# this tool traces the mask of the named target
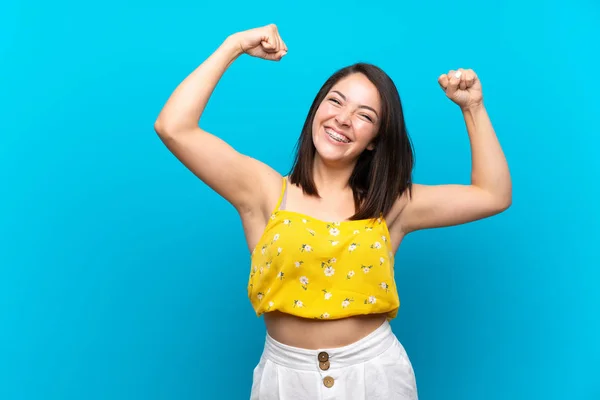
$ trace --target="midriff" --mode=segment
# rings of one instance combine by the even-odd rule
[[[263,314],[268,334],[278,342],[291,346],[314,350],[319,349],[343,347],[351,344],[367,336],[381,326],[386,320],[386,314],[377,314],[356,316],[334,320],[323,321],[297,317],[290,314],[275,311]]]

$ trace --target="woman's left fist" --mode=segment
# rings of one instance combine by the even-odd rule
[[[473,70],[460,68],[457,70],[452,70],[445,74],[439,75],[438,82],[440,86],[445,92],[447,97],[457,104],[463,109],[482,104],[483,97],[481,84],[477,76]]]

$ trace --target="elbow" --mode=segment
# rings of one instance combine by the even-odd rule
[[[171,131],[172,133],[172,129],[168,128],[169,125],[164,122],[161,118],[158,118],[154,123],[154,130],[156,134],[161,137],[166,137]]]
[[[189,132],[194,130],[194,125],[186,121],[182,122],[164,118],[159,116],[154,123],[154,130],[158,135],[160,137],[164,139],[179,136],[183,133]],[[197,124],[195,127],[197,128]]]
[[[512,203],[512,196],[509,197],[500,204],[500,212],[501,212],[505,211],[511,207]]]
[[[491,215],[499,214],[509,209],[512,205],[512,186],[509,180],[508,183],[485,190],[485,194],[487,207],[486,207]]]
[[[163,139],[175,137],[174,136],[179,132],[183,130],[180,126],[176,126],[172,123],[164,120],[159,117],[154,123],[154,130],[159,137]]]
[[[482,200],[482,203],[485,203],[485,214],[488,216],[493,216],[501,213],[505,211],[511,207],[512,203],[512,194],[510,190],[503,193],[499,192],[485,191],[485,200]]]
[[[512,194],[510,191],[509,193],[499,196],[495,202],[495,211],[496,213],[500,213],[505,211],[511,207],[512,203]]]
[[[501,201],[502,211],[506,210],[511,207],[512,203],[512,183],[509,179],[504,192],[502,196],[501,197]]]
[[[164,130],[164,129],[160,121],[157,119],[154,123],[154,129],[155,133],[157,133],[160,137]]]

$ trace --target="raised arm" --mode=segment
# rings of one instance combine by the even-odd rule
[[[475,73],[471,70],[460,69],[440,76],[438,82],[449,98],[460,106],[470,140],[472,161],[471,183],[467,185],[454,184],[442,185],[425,185],[415,184],[411,197],[406,196],[401,200],[403,208],[397,220],[396,228],[405,234],[420,229],[457,225],[492,216],[506,210],[512,203],[512,187],[509,169],[503,152],[483,102],[481,85]]]
[[[264,188],[270,182],[279,181],[281,175],[261,162],[240,153],[223,140],[199,127],[200,119],[210,97],[219,81],[227,69],[243,53],[269,60],[278,61],[286,54],[287,48],[274,25],[262,27],[237,33],[228,37],[213,54],[179,84],[162,109],[154,125],[155,131],[171,152],[200,179],[228,201],[240,212],[256,209],[263,200],[263,194],[270,192]]]

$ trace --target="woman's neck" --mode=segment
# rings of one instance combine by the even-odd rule
[[[349,181],[353,171],[353,165],[339,166],[334,166],[326,164],[318,155],[315,156],[313,170],[313,178],[318,192],[322,195],[326,193],[337,193],[344,192],[350,189]]]

